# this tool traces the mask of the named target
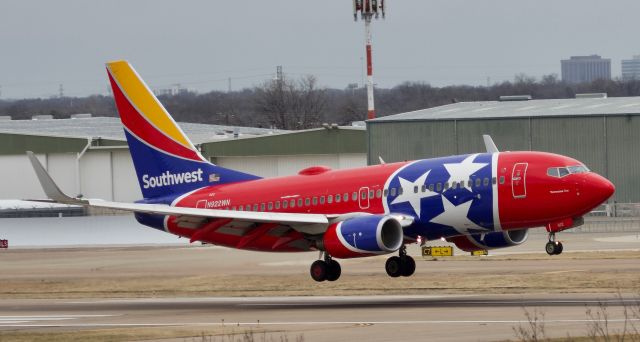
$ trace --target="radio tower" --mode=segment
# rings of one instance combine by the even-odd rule
[[[354,20],[358,21],[358,14],[363,21],[364,19],[365,27],[366,50],[367,68],[367,87],[368,109],[367,119],[375,119],[373,79],[372,54],[371,22],[373,18],[379,19],[381,13],[384,20],[386,7],[383,0],[353,0]]]

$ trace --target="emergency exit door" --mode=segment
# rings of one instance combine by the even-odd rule
[[[514,198],[526,198],[526,174],[528,163],[516,163],[513,168],[512,175],[512,193]]]

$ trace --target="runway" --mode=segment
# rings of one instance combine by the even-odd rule
[[[529,325],[524,311],[538,312],[549,336],[584,336],[588,325],[593,323],[592,318],[585,314],[586,308],[596,309],[601,305],[606,305],[609,316],[608,323],[611,330],[620,329],[624,322],[623,308],[637,306],[636,299],[621,299],[611,295],[580,294],[576,295],[406,296],[357,296],[240,298],[232,297],[65,300],[3,300],[0,306],[0,330],[51,331],[90,329],[155,328],[179,327],[186,328],[225,328],[229,331],[243,331],[248,329],[304,337],[305,341],[341,340],[366,338],[373,341],[415,340],[419,335],[442,341],[486,341],[515,339],[513,328]],[[632,323],[638,324],[638,318],[632,318]]]

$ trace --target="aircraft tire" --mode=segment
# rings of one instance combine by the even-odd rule
[[[390,277],[398,277],[402,275],[403,271],[402,263],[400,257],[396,256],[395,256],[388,258],[385,265],[385,269],[387,273]]]
[[[325,261],[321,260],[315,260],[317,261],[313,262],[310,268],[310,274],[313,279],[318,282],[321,282],[327,280],[328,269],[328,265]]]
[[[545,245],[545,251],[546,251],[548,255],[555,255],[556,253],[556,245],[554,242],[550,241]]]
[[[327,271],[326,280],[331,281],[335,281],[340,278],[341,272],[341,268],[340,264],[336,261],[334,260],[330,260],[327,264]]]
[[[407,277],[408,277],[414,274],[416,268],[416,264],[414,259],[410,256],[406,255],[407,256],[401,257],[402,265],[402,276]]]
[[[563,251],[563,244],[561,242],[557,242],[555,248],[556,248],[555,253],[557,255],[561,254]]]

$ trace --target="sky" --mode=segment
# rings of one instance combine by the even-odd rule
[[[128,59],[153,90],[177,85],[201,92],[253,87],[273,78],[279,64],[289,78],[315,74],[322,86],[344,89],[350,83],[364,83],[364,22],[353,20],[351,0],[245,0],[124,1],[62,0],[54,1],[0,0],[0,99],[56,96],[62,87],[65,96],[84,96],[92,94],[108,94],[108,84],[104,64],[108,60]],[[612,59],[612,75],[620,76],[620,61],[640,54],[640,19],[640,0],[387,0],[387,18],[373,22],[373,50],[374,80],[378,87],[389,88],[406,81],[426,82],[436,86],[467,84],[484,85],[513,79],[514,75],[522,73],[537,77],[553,73],[560,74],[560,60],[573,55],[597,54]]]

